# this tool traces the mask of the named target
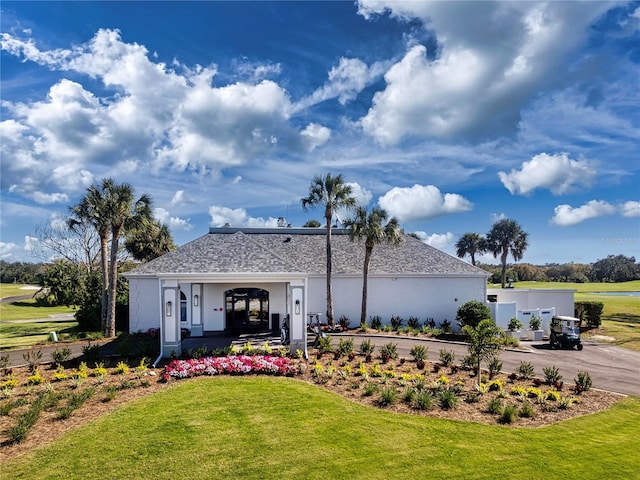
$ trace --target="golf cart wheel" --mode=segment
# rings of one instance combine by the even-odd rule
[[[577,348],[579,351],[583,350],[583,346],[582,344],[578,344],[577,347]]]

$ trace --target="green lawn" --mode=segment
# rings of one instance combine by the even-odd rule
[[[383,479],[440,478],[491,479],[499,478],[612,479],[638,478],[640,463],[637,447],[638,426],[640,422],[640,399],[634,397],[627,399],[610,410],[537,429],[520,429],[396,414],[356,404],[316,386],[286,378],[266,377],[217,377],[178,382],[174,387],[132,403],[111,414],[68,434],[52,444],[2,464],[2,477],[16,479],[111,479],[257,479],[280,478],[320,479]]]

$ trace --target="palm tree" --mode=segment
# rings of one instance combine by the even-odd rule
[[[387,221],[388,216],[387,212],[383,208],[373,207],[369,213],[365,207],[358,207],[355,213],[355,217],[344,222],[349,234],[351,241],[364,239],[365,245],[365,254],[363,270],[363,284],[361,314],[361,326],[366,323],[367,313],[368,271],[373,249],[377,245],[384,243],[395,245],[399,244],[402,240],[402,232],[399,226],[398,218],[394,217]],[[383,225],[386,220],[387,223]]]
[[[146,228],[134,228],[126,233],[125,246],[126,250],[132,255],[135,260],[147,262],[177,248],[173,241],[171,234],[167,226],[154,219]]]
[[[455,245],[457,258],[463,258],[468,254],[471,258],[472,265],[476,266],[475,255],[485,253],[487,249],[485,238],[477,233],[465,233],[458,241]]]
[[[302,207],[305,212],[309,207],[324,206],[325,210],[324,215],[326,222],[326,267],[327,309],[327,320],[329,325],[333,326],[334,322],[331,280],[332,269],[331,240],[332,219],[336,209],[343,208],[351,208],[355,206],[356,200],[351,196],[352,192],[351,186],[345,183],[341,174],[334,177],[329,173],[323,177],[318,175],[314,176],[309,188],[309,193],[307,197],[301,199]]]
[[[503,219],[496,222],[486,236],[487,250],[494,254],[495,259],[499,254],[502,266],[501,273],[501,285],[504,289],[506,280],[506,266],[508,254],[511,253],[515,261],[521,260],[528,245],[527,239],[528,233],[524,231],[516,221],[507,219]]]
[[[118,266],[118,254],[121,238],[128,230],[144,228],[152,223],[152,217],[151,198],[145,194],[134,202],[134,193],[131,185],[125,183],[118,185],[114,185],[110,193],[109,201],[110,211],[111,243],[109,273],[109,288],[107,318],[105,337],[115,337],[115,317],[117,290]]]
[[[108,201],[109,193],[113,187],[113,180],[104,178],[99,186],[93,185],[87,189],[86,195],[81,199],[80,203],[70,208],[71,212],[71,216],[67,221],[69,228],[75,231],[83,224],[87,223],[94,227],[99,236],[100,246],[100,256],[102,280],[101,297],[101,328],[104,333],[106,331],[109,284],[108,266],[109,258],[108,248],[110,233],[109,208]]]

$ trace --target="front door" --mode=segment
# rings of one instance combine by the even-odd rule
[[[265,290],[257,288],[238,288],[225,291],[225,309],[226,331],[234,333],[251,333],[261,331],[269,330],[269,292]]]

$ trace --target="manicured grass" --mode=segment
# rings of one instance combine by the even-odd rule
[[[35,286],[22,284],[4,283],[0,283],[0,298],[27,295],[32,295],[36,292],[39,287]]]
[[[37,322],[24,322],[16,323],[4,321],[0,323],[0,346],[3,350],[22,347],[28,347],[40,343],[44,343],[48,341],[50,331],[56,331],[59,340],[65,340],[68,336],[76,334],[78,322],[74,320],[70,321],[59,321],[53,322],[49,321]]]
[[[67,434],[58,441],[2,465],[2,478],[55,479],[63,473],[64,479],[227,479],[303,478],[308,479],[362,478],[372,479],[443,478],[492,479],[496,478],[619,479],[636,478],[640,467],[640,456],[637,452],[637,427],[640,421],[640,398],[629,398],[608,411],[575,419],[541,429],[519,429],[395,414],[353,403],[321,388],[291,379],[272,377],[218,377],[176,382],[175,386],[160,393],[134,402],[106,417]]]

